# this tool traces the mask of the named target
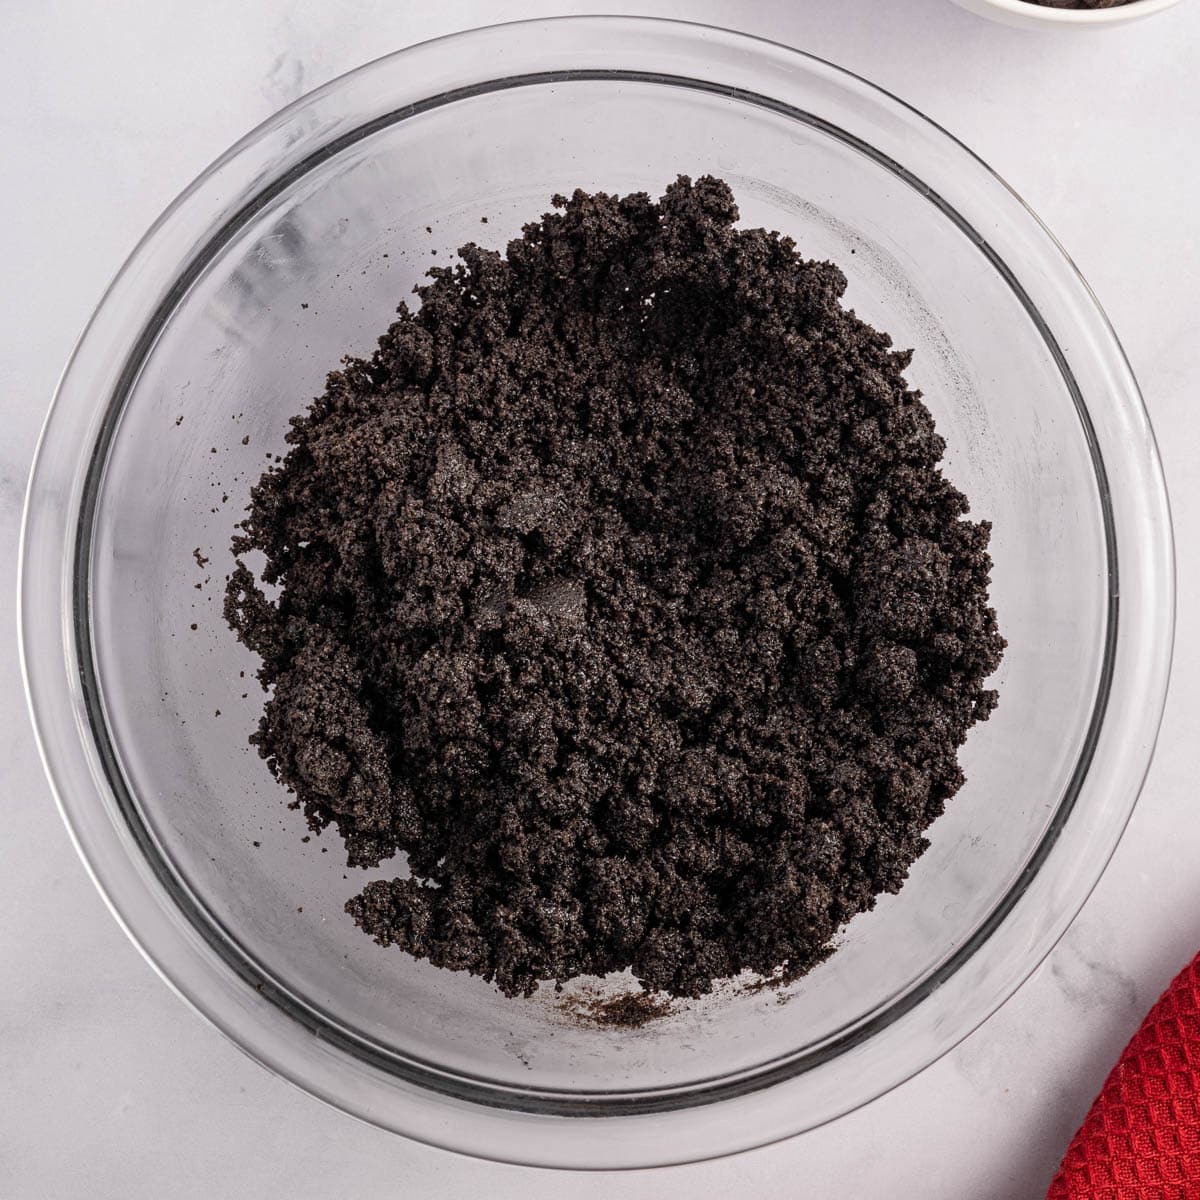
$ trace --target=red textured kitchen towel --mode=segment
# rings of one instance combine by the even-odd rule
[[[1112,1071],[1074,1139],[1050,1187],[1047,1200],[1200,1200],[1200,955],[1179,974],[1155,1004]]]

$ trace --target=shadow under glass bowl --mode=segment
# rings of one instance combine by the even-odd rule
[[[950,136],[898,101],[839,69],[779,46],[707,27],[628,18],[570,18],[483,29],[408,49],[338,79],[273,117],[206,171],[151,228],[105,296],[67,368],[42,437],[27,504],[21,583],[23,657],[30,702],[49,776],[79,850],[118,919],[162,975],[205,1016],[260,1062],[348,1112],[429,1143],[514,1162],[589,1168],[660,1165],[732,1152],[800,1132],[863,1104],[938,1058],[1001,1004],[1053,946],[1096,882],[1126,823],[1152,752],[1168,675],[1174,604],[1169,512],[1152,434],[1127,362],[1095,301],[1055,241],[1001,181]],[[481,981],[380,949],[354,929],[341,905],[377,872],[348,872],[335,836],[300,841],[304,823],[246,742],[262,705],[253,660],[219,616],[231,532],[268,457],[344,352],[367,353],[422,273],[469,239],[500,248],[560,190],[660,191],[679,173],[715,173],[732,183],[745,224],[783,230],[806,256],[836,260],[849,277],[848,304],[916,353],[910,371],[948,444],[946,472],[994,527],[994,602],[1010,648],[995,681],[1002,703],[961,752],[967,778],[902,891],[848,925],[835,955],[781,996],[729,986],[639,1030],[584,1028],[552,989],[512,1002]]]

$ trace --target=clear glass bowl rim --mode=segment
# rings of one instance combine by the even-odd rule
[[[1135,381],[1107,320],[1065,253],[1010,188],[949,134],[892,96],[837,67],[775,43],[700,25],[631,17],[564,17],[485,27],[414,46],[358,68],[295,102],[248,135],[197,178],[145,235],[100,302],[65,370],[39,442],[26,501],[19,570],[21,657],[28,699],[47,775],[77,849],[114,914],[137,946],[174,989],[251,1056],[307,1090],[360,1117],[433,1144],[508,1161],[587,1168],[656,1165],[734,1152],[811,1127],[869,1101],[928,1065],[986,1019],[1040,963],[1086,900],[1124,829],[1151,758],[1168,681],[1174,618],[1174,568],[1169,507],[1152,431]],[[103,442],[150,343],[205,253],[215,253],[250,208],[366,131],[448,98],[549,78],[627,77],[717,90],[823,126],[888,164],[990,249],[961,211],[989,212],[1022,253],[1021,294],[1039,293],[1027,305],[1051,342],[1069,326],[1080,364],[1059,360],[1072,381],[1083,367],[1103,383],[1102,405],[1077,405],[1092,440],[1111,544],[1109,666],[1078,778],[1029,870],[973,937],[927,984],[806,1055],[701,1088],[662,1096],[528,1093],[438,1071],[434,1064],[391,1064],[231,954],[128,818],[91,681],[87,588],[90,503],[103,470]],[[816,111],[823,104],[851,120],[858,105],[870,130],[923,162],[922,173]],[[1000,966],[969,986],[962,970],[985,946]],[[829,1083],[832,1064],[850,1049],[858,1061],[851,1080]],[[393,98],[391,108],[368,119],[382,94]],[[994,266],[1011,273],[1010,260],[995,253]],[[892,1045],[875,1051],[885,1029]]]

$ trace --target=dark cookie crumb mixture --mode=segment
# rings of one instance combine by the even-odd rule
[[[477,973],[509,994],[531,993],[540,981],[631,970],[646,988],[693,997],[745,969],[792,979],[820,960],[837,928],[899,886],[927,843],[922,833],[964,781],[955,751],[997,700],[983,685],[1004,648],[987,598],[989,525],[964,520],[968,502],[937,469],[944,447],[927,409],[901,375],[911,357],[839,305],[847,280],[833,264],[804,261],[788,237],[734,227],[738,209],[724,181],[680,178],[662,198],[576,193],[498,253],[467,244],[457,266],[431,269],[416,313],[404,306],[370,360],[348,360],[289,433],[290,454],[259,481],[234,552],[263,551],[271,601],[240,562],[227,587],[226,618],[263,661],[260,678],[271,692],[254,742],[317,829],[335,824],[356,867],[405,851],[412,876],[371,883],[345,907],[366,933],[441,967]]]

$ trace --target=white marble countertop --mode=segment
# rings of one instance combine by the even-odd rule
[[[7,335],[0,370],[0,767],[5,803],[0,886],[0,1196],[17,1198],[260,1197],[535,1197],[848,1196],[860,1200],[1021,1200],[1042,1195],[1057,1160],[1116,1055],[1157,993],[1200,946],[1200,825],[1195,784],[1200,689],[1189,673],[1200,660],[1200,424],[1193,415],[1200,386],[1200,165],[1194,148],[1200,123],[1200,0],[1140,24],[1101,34],[1033,33],[994,26],[942,0],[646,0],[636,4],[526,0],[154,0],[47,0],[0,5],[0,162],[0,312]],[[1174,682],[1156,761],[1129,830],[1102,882],[1059,948],[1014,998],[958,1049],[903,1087],[825,1129],[734,1159],[659,1172],[567,1177],[457,1158],[360,1125],[268,1075],[188,1011],[155,976],[112,921],[72,850],[41,773],[21,695],[14,632],[16,542],[24,483],[38,428],[61,366],[105,284],[139,235],[175,193],[234,139],[282,104],[358,63],[420,39],[493,20],[600,8],[680,17],[750,30],[825,56],[897,93],[965,140],[1023,194],[1068,248],[1111,316],[1142,384],[1163,451],[1180,553],[1180,610]]]

